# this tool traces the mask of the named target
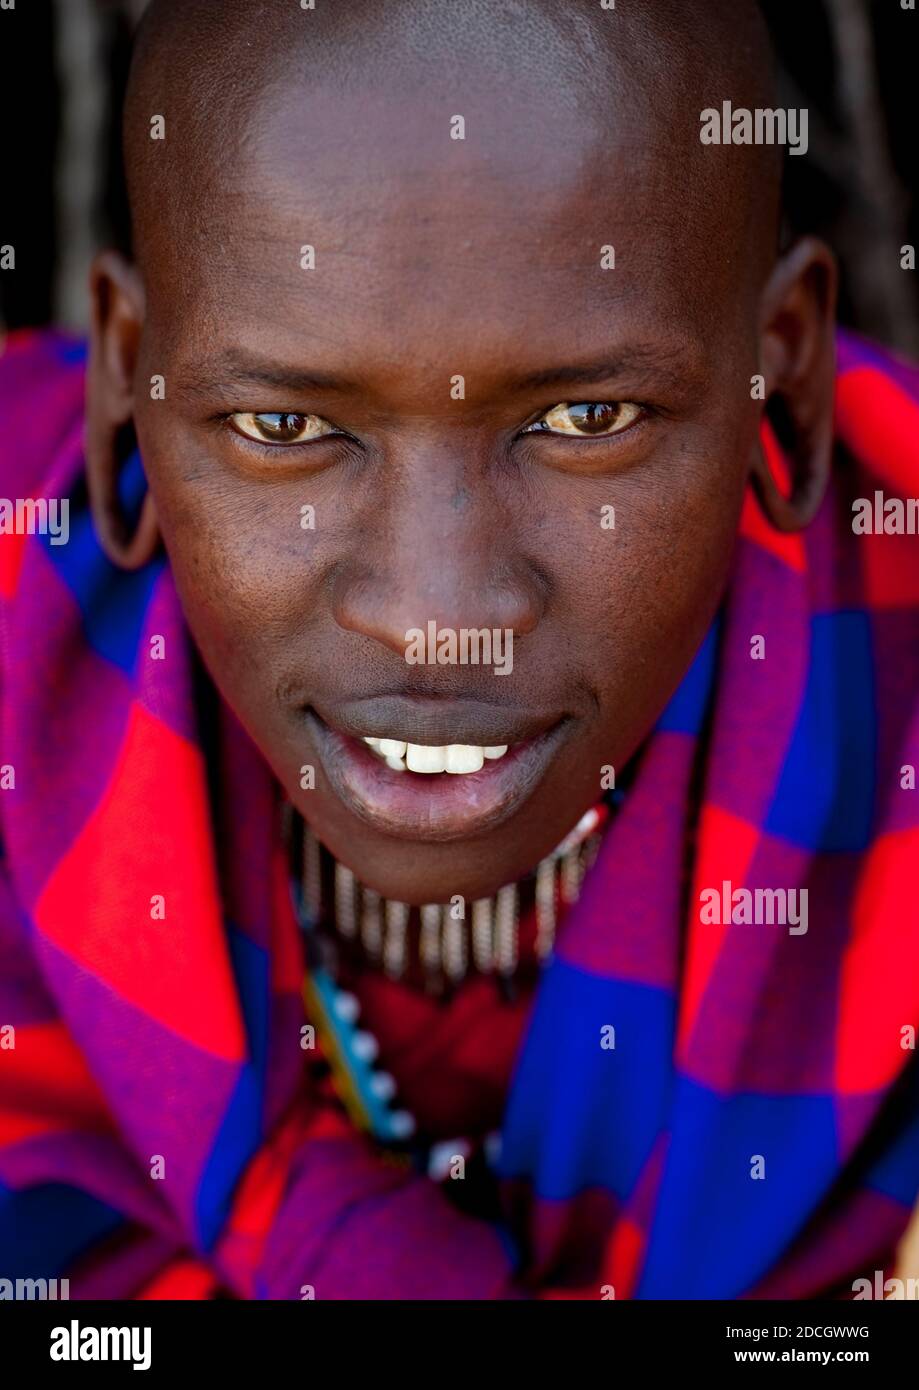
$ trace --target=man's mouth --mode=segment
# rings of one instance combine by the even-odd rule
[[[567,716],[525,721],[506,720],[499,730],[500,714],[491,709],[479,720],[484,737],[474,742],[471,736],[476,719],[476,710],[436,701],[415,702],[394,697],[388,700],[355,702],[338,713],[321,715],[313,705],[304,711],[327,777],[337,795],[355,815],[381,831],[403,839],[446,841],[469,837],[491,829],[511,817],[533,793],[573,724]],[[451,725],[457,729],[456,740],[449,738]]]

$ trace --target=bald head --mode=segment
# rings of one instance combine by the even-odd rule
[[[380,176],[422,177],[443,159],[443,120],[461,113],[466,121],[464,159],[485,177],[503,163],[554,162],[560,175],[592,160],[599,191],[614,146],[625,153],[639,182],[649,161],[666,170],[680,219],[706,204],[754,259],[767,262],[775,247],[781,160],[776,147],[715,148],[699,144],[700,112],[725,100],[750,109],[774,106],[772,53],[756,0],[629,0],[608,11],[595,0],[515,0],[497,5],[484,0],[350,0],[346,6],[319,0],[311,11],[284,0],[152,0],[139,32],[125,110],[125,155],[136,254],[143,268],[152,233],[161,243],[166,230],[180,242],[194,235],[217,202],[236,198],[256,164],[263,173],[272,160],[300,159],[304,192],[371,152]],[[166,138],[151,139],[151,122],[162,116]],[[299,125],[301,142],[277,138]]]

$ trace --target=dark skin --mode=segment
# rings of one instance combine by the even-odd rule
[[[408,7],[370,6],[362,41],[393,59],[374,61],[372,86],[337,79],[343,48],[332,17],[309,33],[324,61],[259,84],[259,62],[240,79],[238,57],[252,54],[243,6],[207,7],[210,45],[221,35],[229,86],[206,107],[211,144],[190,137],[196,119],[179,8],[166,2],[155,19],[129,105],[127,134],[137,263],[104,254],[95,266],[87,460],[97,530],[110,556],[130,569],[165,544],[192,632],[217,685],[321,840],[369,886],[408,903],[482,897],[530,870],[599,797],[603,767],[624,768],[678,685],[714,616],[728,577],[740,509],[751,476],[769,523],[786,531],[807,525],[825,491],[831,444],[835,270],[830,252],[809,239],[777,255],[775,162],[760,150],[700,147],[699,110],[721,100],[722,84],[768,101],[756,17],[743,6],[704,6],[708,88],[690,30],[658,32],[652,6],[638,6],[582,56],[553,30],[523,33],[508,64],[506,26],[469,6],[467,29],[409,43],[396,27]],[[407,718],[418,743],[501,742],[501,733],[554,730],[551,754],[523,798],[469,835],[431,823],[410,835],[388,831],[339,793],[305,707],[352,733],[376,732],[355,715],[374,696],[390,696],[385,733]],[[434,618],[440,626],[513,629],[513,674],[476,666],[407,666],[405,632]],[[750,398],[755,373],[793,426],[794,493],[783,498],[765,467],[758,440],[764,402]],[[140,521],[128,529],[113,502],[121,432],[133,420],[150,487]],[[335,431],[286,448],[240,434],[239,416],[261,412],[321,417]],[[609,403],[616,431],[596,436],[527,429],[559,403]],[[547,119],[547,75],[575,71],[578,59],[588,79],[556,87]],[[299,51],[302,30],[284,7],[282,52]],[[147,140],[150,114],[168,111],[164,149]],[[729,13],[751,42],[720,44]],[[604,13],[585,4],[577,44]],[[452,114],[464,113],[467,140],[449,140]],[[616,270],[600,270],[600,247],[615,245]],[[316,270],[300,269],[302,244],[316,246]],[[299,528],[303,503],[316,507],[316,530]],[[166,377],[166,400],[150,400],[152,375]],[[316,767],[316,789],[300,789],[302,766]],[[600,526],[605,505],[615,506],[615,530]],[[465,399],[450,393],[455,374],[465,378]]]

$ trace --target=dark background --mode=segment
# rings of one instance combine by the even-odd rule
[[[904,352],[919,356],[919,272],[900,267],[900,246],[919,242],[919,10],[902,10],[900,0],[761,0],[779,51],[783,81],[781,105],[809,108],[808,155],[787,159],[787,212],[793,230],[818,232],[835,247],[842,266],[841,320]],[[0,316],[8,328],[52,322],[79,329],[86,323],[86,269],[92,253],[101,243],[127,244],[127,221],[118,150],[118,112],[124,86],[132,31],[145,0],[16,0],[15,11],[0,11],[0,92],[5,93],[3,127],[4,174],[0,182],[0,243],[16,246],[16,272],[0,273]]]

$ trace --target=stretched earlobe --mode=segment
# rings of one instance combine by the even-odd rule
[[[781,401],[773,400],[767,415],[772,417],[773,432],[790,465],[790,484],[777,477],[761,440],[756,445],[750,472],[753,486],[763,513],[773,527],[782,532],[794,532],[807,527],[815,518],[825,495],[831,471],[833,446],[832,414],[828,415],[810,431],[776,425],[775,416],[785,415]]]
[[[92,310],[87,385],[86,468],[92,518],[99,543],[111,562],[126,570],[140,569],[154,557],[159,543],[159,531],[154,502],[147,485],[134,434],[134,406],[133,383],[144,312],[144,294],[137,270],[115,252],[105,252],[96,259],[91,272],[90,286]]]
[[[836,263],[831,251],[815,238],[803,238],[779,260],[764,291],[760,369],[766,380],[766,418],[789,466],[790,478],[778,478],[760,439],[755,446],[750,466],[751,479],[766,520],[776,529],[785,532],[798,531],[813,522],[826,493],[832,465],[836,359],[835,339]]]
[[[95,465],[93,484],[90,489],[90,508],[97,539],[108,558],[117,566],[128,571],[138,570],[153,559],[159,546],[160,535],[153,497],[147,489],[139,454],[135,450],[125,464],[118,459],[117,439],[113,438],[108,447],[111,456],[105,457],[106,446],[97,440],[93,449]]]

